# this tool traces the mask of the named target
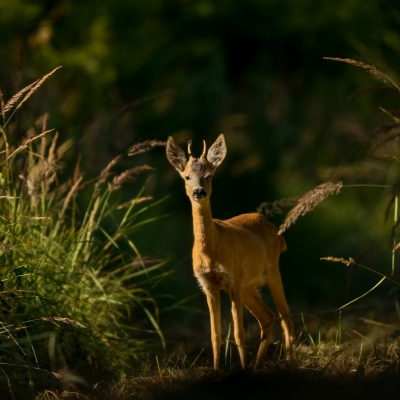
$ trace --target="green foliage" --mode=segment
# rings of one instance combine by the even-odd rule
[[[9,98],[24,85],[59,65],[65,66],[54,78],[53,85],[42,89],[39,100],[25,108],[27,115],[41,115],[48,111],[51,126],[61,130],[64,137],[75,139],[72,154],[82,154],[82,168],[86,174],[94,175],[104,164],[136,142],[151,138],[163,140],[172,135],[180,141],[193,139],[195,148],[202,138],[210,141],[223,131],[227,139],[228,154],[213,195],[213,212],[216,218],[226,218],[253,210],[262,202],[284,197],[293,197],[327,179],[318,173],[326,166],[336,162],[335,153],[341,154],[342,142],[351,143],[353,130],[370,135],[369,129],[383,118],[376,110],[376,97],[382,97],[383,90],[349,97],[355,90],[376,85],[373,78],[349,68],[341,68],[322,58],[343,56],[371,63],[390,73],[400,61],[397,0],[364,2],[360,0],[328,2],[287,0],[161,1],[103,0],[100,6],[96,1],[61,0],[54,2],[39,0],[0,1],[0,32],[3,44],[0,48],[0,85],[5,97]],[[353,237],[338,244],[332,237],[334,230],[340,237],[350,230],[349,215],[360,218],[367,208],[358,197],[349,200],[342,209],[348,213],[340,221],[327,212],[323,216],[332,230],[313,235],[321,218],[317,217],[299,232],[289,230],[287,237],[290,251],[286,256],[286,266],[297,265],[299,259],[308,259],[303,268],[304,274],[311,276],[318,267],[319,257],[333,252],[338,245],[343,255],[359,244]],[[190,250],[191,227],[184,212],[174,215],[174,221],[166,221],[160,230],[172,232],[154,249],[160,257],[171,256],[177,264]],[[160,152],[145,156],[159,172],[149,188],[152,194],[177,192],[178,178],[171,175]],[[289,272],[283,279],[291,286],[289,291],[311,303],[313,294],[318,297],[326,292],[309,279],[301,291],[297,289],[299,277]],[[161,206],[164,213],[184,209],[187,198],[177,195]],[[176,284],[183,296],[188,295],[197,285]],[[145,232],[139,239],[138,245],[152,243],[152,233]],[[20,124],[15,136],[21,140],[30,125]],[[346,155],[345,162],[354,160],[359,146]],[[320,281],[329,282],[333,276],[323,270]],[[315,251],[328,246],[323,255]],[[237,187],[247,196],[237,196]],[[383,101],[382,106],[390,111]]]
[[[43,79],[11,98],[2,108],[4,121],[1,127],[0,198],[0,336],[1,380],[10,379],[15,369],[53,371],[66,382],[72,379],[69,370],[81,372],[90,367],[94,371],[105,370],[118,374],[131,365],[132,360],[148,351],[146,339],[152,334],[163,345],[163,337],[158,325],[158,308],[149,290],[149,284],[159,280],[162,275],[158,270],[164,263],[149,257],[142,257],[132,239],[132,235],[152,219],[144,219],[141,215],[158,202],[145,206],[139,204],[152,199],[143,195],[144,186],[131,200],[122,204],[117,192],[123,184],[128,183],[150,168],[145,164],[116,174],[113,169],[121,157],[114,158],[95,180],[85,182],[78,165],[71,177],[63,173],[63,158],[72,145],[71,139],[60,144],[59,134],[46,129],[47,120],[46,116],[29,132],[30,136],[17,146],[11,145],[9,131],[13,114],[43,83]],[[145,151],[160,143],[147,143],[143,146],[136,145],[133,154],[141,149]],[[80,197],[86,197],[84,208],[78,206]]]
[[[386,210],[382,214],[386,221],[393,207],[393,221],[390,232],[391,276],[395,275],[396,269],[396,251],[399,247],[396,236],[399,223],[398,200],[398,183],[400,179],[398,164],[400,160],[399,154],[400,148],[397,142],[399,134],[400,119],[385,109],[378,107],[393,120],[393,124],[387,129],[383,129],[374,137],[364,143],[364,157],[369,157],[370,167],[375,168],[378,173],[373,178],[363,166],[365,162],[364,158],[359,161],[361,168],[356,164],[350,167],[339,166],[331,171],[331,177],[335,174],[341,178],[349,179],[359,167],[359,171],[356,177],[368,180],[378,179],[378,183],[360,183],[345,185],[341,182],[334,184],[330,182],[325,182],[308,192],[296,201],[295,206],[289,211],[278,233],[282,233],[301,216],[306,214],[330,195],[339,193],[342,187],[347,188],[362,187],[372,190],[377,188],[386,190],[388,195]],[[329,256],[320,259],[342,263],[354,269],[359,267],[380,276],[380,280],[371,288],[338,309],[340,310],[361,299],[375,290],[384,282],[388,281],[396,286],[400,286],[399,282],[384,273],[362,264],[351,257],[347,260],[342,257],[335,257]],[[395,79],[379,70],[374,66],[350,59],[328,58],[335,61],[344,62],[364,69],[381,80],[390,84],[396,92],[400,93],[400,86]],[[259,209],[266,214],[273,212],[281,212],[281,206],[286,204],[284,200],[261,204]],[[390,160],[390,164],[382,165],[381,160]],[[314,343],[305,326],[306,333],[309,337],[314,347]],[[385,181],[379,183],[381,179]]]
[[[62,366],[60,342],[86,360],[109,350],[133,340],[130,355],[140,354],[148,326],[141,320],[146,311],[156,320],[150,294],[143,289],[147,277],[147,260],[137,255],[143,245],[159,258],[170,256],[177,265],[182,260],[182,270],[164,287],[180,299],[198,292],[188,257],[192,240],[190,214],[180,183],[161,153],[145,154],[145,162],[160,168],[147,187],[146,196],[176,193],[156,214],[179,210],[155,232],[142,226],[156,216],[150,206],[141,208],[139,200],[128,209],[116,209],[118,193],[99,183],[98,170],[134,143],[152,137],[163,140],[172,134],[179,142],[194,138],[194,146],[223,132],[227,138],[228,156],[216,181],[213,197],[213,212],[216,218],[229,218],[276,198],[293,197],[337,176],[345,185],[369,182],[397,187],[398,163],[383,157],[388,147],[381,146],[381,154],[370,152],[382,137],[398,136],[387,116],[399,119],[391,96],[398,94],[373,76],[327,61],[323,57],[346,57],[372,64],[396,80],[395,66],[399,64],[398,0],[367,2],[361,0],[328,2],[281,0],[120,1],[34,0],[0,0],[1,67],[0,84],[3,101],[56,66],[64,66],[36,96],[36,101],[23,104],[3,130],[2,161],[29,138],[47,130],[44,125],[63,127],[57,139],[51,132],[31,142],[2,165],[0,184],[6,198],[0,198],[5,246],[2,255],[2,316],[11,318],[2,331],[8,345],[1,349],[21,365],[42,365],[42,359],[55,361],[55,370]],[[289,251],[282,256],[282,274],[291,307],[345,303],[345,276],[335,267],[321,268],[320,256],[353,257],[360,266],[396,265],[386,250],[388,228],[382,224],[388,197],[367,187],[356,190],[343,190],[285,233]],[[368,272],[354,280],[355,266],[350,264],[348,279],[351,299],[368,290],[376,276]],[[188,306],[168,315],[168,324],[199,325],[193,299]],[[60,305],[61,314],[53,303],[65,293],[62,278],[69,278],[68,289],[82,309],[74,308],[75,301]],[[110,334],[98,341],[95,316],[108,314],[110,319],[101,326]],[[63,146],[71,148],[62,162],[58,155],[54,156],[57,172],[47,166],[50,154],[61,152]],[[80,158],[85,177],[96,179],[91,184],[70,168]],[[34,116],[49,114],[49,122],[34,125]],[[14,326],[14,311],[28,324]],[[115,318],[122,330],[107,326]],[[125,335],[127,326],[142,329]],[[134,189],[138,199],[143,197],[136,185]],[[45,337],[31,335],[33,328]],[[128,238],[140,228],[132,243]],[[65,319],[44,321],[41,317]],[[86,303],[96,311],[84,310]],[[64,337],[80,337],[75,342]],[[70,350],[61,352],[70,358]],[[199,304],[206,305],[199,294]]]

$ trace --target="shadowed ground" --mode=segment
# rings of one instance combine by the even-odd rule
[[[361,399],[397,398],[400,393],[400,377],[398,373],[388,373],[373,379],[360,377],[356,375],[336,376],[332,379],[319,377],[315,371],[307,372],[308,371],[292,372],[283,371],[271,374],[257,373],[253,374],[247,373],[234,374],[220,378],[213,378],[209,377],[192,384],[185,384],[178,389],[166,390],[153,398],[158,400],[199,399],[217,400],[248,399],[305,399],[309,400],[318,399],[330,400]]]

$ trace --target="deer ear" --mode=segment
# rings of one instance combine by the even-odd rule
[[[184,152],[179,145],[176,144],[176,143],[171,136],[170,136],[167,141],[166,148],[166,152],[167,158],[173,167],[179,171],[177,172],[182,172],[186,166],[187,160]]]
[[[224,158],[225,158],[227,151],[226,143],[223,134],[220,134],[217,139],[214,143],[209,149],[207,155],[207,160],[216,168],[220,165]]]

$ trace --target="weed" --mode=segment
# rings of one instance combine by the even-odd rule
[[[345,166],[341,168],[336,167],[336,174],[340,171],[339,173],[346,177],[350,176],[359,178],[363,176],[371,177],[370,170],[374,169],[379,172],[375,175],[380,179],[385,175],[386,184],[373,184],[369,183],[357,184],[344,184],[340,182],[335,183],[329,182],[322,183],[299,198],[294,206],[288,213],[280,227],[279,234],[281,234],[293,224],[300,217],[311,211],[329,196],[339,194],[342,189],[358,187],[377,188],[390,189],[390,198],[384,214],[386,220],[392,207],[393,207],[393,224],[390,232],[391,274],[393,276],[395,272],[395,254],[398,247],[396,237],[396,231],[400,222],[398,212],[398,190],[399,170],[398,166],[394,167],[383,173],[381,164],[377,168],[372,159],[373,155],[376,161],[380,158],[394,160],[393,163],[398,163],[399,159],[395,154],[391,155],[386,153],[390,148],[387,143],[393,143],[393,149],[399,136],[396,129],[394,135],[389,131],[385,137],[380,137],[374,136],[370,142],[368,147],[364,142],[364,148],[368,148],[369,159],[363,160],[357,166]],[[382,277],[371,289],[339,308],[340,310],[371,293],[386,280],[391,282],[398,286],[400,283],[394,279],[372,268],[362,265],[351,258],[347,260],[336,257],[322,257],[323,260],[333,261],[342,263],[348,266],[357,266],[368,270]],[[353,60],[349,59],[332,58],[326,57],[325,59],[343,62],[363,68],[379,79],[390,83],[396,91],[400,92],[400,87],[398,83],[388,75],[380,71],[374,66]],[[260,204],[259,211],[265,213],[264,209],[270,212],[275,210],[280,213],[281,209],[275,205],[279,204],[288,205],[292,199],[285,201]],[[392,119],[398,128],[399,123],[399,119],[391,114],[390,112],[381,108],[382,111]],[[324,175],[333,175],[331,170],[328,174],[326,170]]]
[[[145,338],[151,332],[163,342],[163,336],[158,326],[158,312],[157,305],[146,287],[163,276],[158,270],[164,265],[163,261],[142,257],[131,238],[133,232],[153,220],[141,218],[142,214],[158,202],[139,207],[140,202],[152,200],[143,196],[145,186],[120,209],[115,194],[120,188],[151,168],[146,165],[135,167],[116,175],[113,169],[121,155],[111,161],[95,180],[85,182],[78,165],[72,177],[59,179],[63,168],[63,158],[72,144],[71,140],[60,144],[58,134],[46,129],[46,117],[41,132],[31,134],[18,146],[12,146],[7,129],[14,114],[56,69],[12,97],[2,108],[3,124],[0,128],[2,137],[0,144],[0,271],[0,386],[14,397],[19,395],[22,386],[15,384],[15,376],[19,383],[28,382],[33,394],[43,380],[47,382],[47,389],[63,387],[88,386],[93,373],[101,371],[119,375],[136,359],[148,351]],[[146,151],[154,147],[147,144],[141,150]],[[78,207],[80,203],[86,204],[86,208]],[[89,199],[79,200],[89,194]]]

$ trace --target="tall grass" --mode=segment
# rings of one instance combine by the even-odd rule
[[[163,337],[158,325],[158,308],[148,289],[150,283],[162,276],[163,261],[142,257],[134,242],[134,234],[144,224],[154,220],[143,216],[146,211],[159,203],[144,195],[145,185],[130,199],[119,205],[116,193],[120,188],[151,168],[145,165],[129,169],[117,175],[113,169],[122,156],[114,158],[95,179],[86,183],[78,165],[70,176],[65,173],[63,159],[72,145],[71,141],[60,142],[58,133],[47,129],[47,119],[43,117],[39,132],[34,126],[24,141],[16,146],[10,136],[15,128],[14,114],[55,70],[15,95],[6,103],[2,102],[2,118],[0,148],[0,387],[14,397],[21,387],[13,384],[15,378],[33,391],[41,378],[55,377],[66,384],[77,383],[86,384],[90,379],[90,371],[122,372],[138,357],[148,351],[145,339],[152,335],[163,346]],[[144,152],[164,143],[153,141],[142,146]]]
[[[336,182],[325,182],[296,199],[286,199],[263,203],[259,206],[258,211],[268,216],[275,213],[282,213],[282,207],[295,206],[289,211],[279,229],[280,235],[298,220],[297,219],[311,211],[329,196],[339,194],[342,189],[361,187],[366,187],[372,190],[383,189],[389,194],[386,208],[382,214],[386,221],[391,211],[393,212],[392,224],[389,230],[389,244],[391,256],[390,276],[395,275],[396,259],[396,252],[400,247],[397,242],[396,233],[400,223],[398,206],[399,196],[398,184],[400,177],[400,169],[398,165],[400,158],[398,154],[400,150],[398,139],[400,134],[400,119],[393,113],[379,106],[379,109],[392,120],[392,124],[379,129],[369,138],[364,137],[362,147],[365,152],[364,157],[355,165],[345,165],[327,168],[320,172],[322,176],[337,177],[343,179],[366,179],[365,183],[354,183],[344,184],[340,181]],[[379,281],[370,289],[361,295],[339,308],[341,309],[364,297],[373,291],[385,281],[389,281],[396,286],[400,286],[400,282],[386,274],[364,265],[351,258],[347,260],[340,257],[328,257],[321,258],[324,260],[338,262],[352,268],[359,267],[370,271],[380,277]],[[400,93],[400,84],[392,77],[378,70],[375,66],[349,59],[325,57],[325,59],[342,62],[364,69],[378,79],[390,84],[395,91]],[[370,183],[374,178],[377,182]],[[394,165],[387,165],[388,161]],[[374,173],[370,174],[373,169]]]

